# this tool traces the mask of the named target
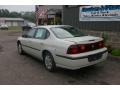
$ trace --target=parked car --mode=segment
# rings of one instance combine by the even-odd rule
[[[34,23],[30,23],[30,22],[22,26],[22,30],[24,31],[28,31],[33,27],[35,27],[35,24]]]
[[[18,38],[17,45],[19,54],[27,53],[40,59],[41,61],[42,59],[47,70],[52,71],[53,71],[57,68],[55,67],[60,67],[73,70],[88,66],[96,64],[105,60],[106,60],[108,52],[107,53],[107,49],[104,45],[103,39],[99,37],[90,36],[86,35],[78,29],[75,28],[71,26],[65,25],[50,25],[46,26],[38,26],[32,29],[27,33],[23,35],[24,36]]]
[[[5,24],[1,24],[0,27],[0,29],[4,30],[8,30],[8,26]]]
[[[32,27],[27,25],[23,25],[25,26],[22,26],[22,30],[25,31],[27,31],[31,29]]]

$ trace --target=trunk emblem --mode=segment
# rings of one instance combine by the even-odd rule
[[[93,45],[91,45],[91,46],[93,50],[95,46]]]

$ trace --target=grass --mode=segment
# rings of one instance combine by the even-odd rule
[[[10,29],[8,30],[19,30],[23,29],[19,26],[13,26],[8,28]]]
[[[8,31],[11,32],[21,32],[22,30],[22,28],[20,27],[9,27]]]
[[[8,32],[22,32],[22,30],[12,29],[14,30],[8,30]]]
[[[18,26],[20,27],[17,26],[13,26],[15,27],[8,27],[8,30],[1,30],[0,28],[0,31],[11,32],[22,32],[22,27]]]
[[[112,55],[116,56],[120,56],[120,48],[113,48],[111,52]]]

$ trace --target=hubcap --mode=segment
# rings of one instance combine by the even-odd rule
[[[47,69],[51,69],[52,67],[52,61],[50,57],[50,56],[47,55],[45,58],[45,64],[47,68]]]

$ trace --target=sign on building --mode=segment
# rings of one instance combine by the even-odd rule
[[[120,5],[96,5],[94,6],[83,6],[79,8],[79,20],[82,21],[120,21]]]

